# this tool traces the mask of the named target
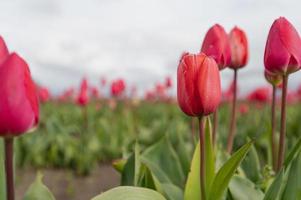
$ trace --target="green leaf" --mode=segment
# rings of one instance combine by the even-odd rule
[[[134,153],[130,156],[124,167],[124,169],[122,172],[121,185],[133,186],[137,186],[138,184],[139,175],[140,171],[141,161],[140,163],[139,146],[137,142],[135,145],[135,149]]]
[[[184,196],[184,200],[201,199],[200,180],[200,143],[198,143],[195,150],[191,164],[191,169],[188,175],[188,177],[185,188]]]
[[[4,149],[3,140],[1,140],[0,143],[0,199],[6,199],[6,187],[5,178],[4,157]]]
[[[288,166],[292,160],[296,155],[299,151],[300,153],[301,143],[301,138],[299,138],[298,142],[296,144],[290,152],[286,159],[285,160],[284,164],[285,168],[288,167]]]
[[[263,192],[259,189],[255,188],[255,185],[250,181],[249,180],[236,175],[234,175],[230,182],[229,186],[229,190],[231,194],[232,199],[235,200],[262,200],[264,196]]]
[[[169,141],[166,137],[162,137],[164,138],[158,142],[150,147],[146,150],[144,152],[141,156],[141,162],[146,165],[161,183],[171,183],[176,185],[180,187],[183,185],[185,177],[183,171],[179,158],[176,153]]]
[[[166,183],[168,184],[162,184],[163,193],[165,197],[167,197],[168,200],[183,200],[183,191],[177,186],[172,184]]]
[[[120,186],[122,187],[117,187],[110,190],[93,198],[92,200],[166,200],[161,194],[153,190],[148,189],[144,188],[135,187],[125,186]]]
[[[200,143],[198,143],[195,150],[193,158],[191,164],[191,169],[188,175],[188,177],[185,188],[184,198],[185,200],[196,199],[201,199],[200,182]],[[211,138],[211,126],[210,119],[206,117],[205,126],[205,153],[206,161],[205,166],[206,172],[205,183],[206,193],[208,194],[210,190],[210,188],[215,176],[215,156]]]
[[[222,166],[216,175],[213,182],[209,195],[209,200],[217,200],[221,199],[224,193],[227,188],[230,181],[236,170],[239,166],[242,160],[243,160],[250,148],[254,141],[250,141],[252,142],[249,142],[243,146],[236,152],[232,155],[228,161]]]
[[[289,173],[287,182],[283,195],[282,199],[289,200],[293,200],[300,199],[301,197],[301,157],[301,153],[299,153],[299,154],[293,161],[289,170]]]
[[[112,166],[113,164],[114,169],[120,173],[122,173],[124,169],[125,165],[127,162],[127,160],[125,159],[120,159],[113,161]]]
[[[242,168],[247,177],[254,182],[256,182],[260,181],[262,177],[261,174],[260,164],[257,152],[255,146],[252,146],[250,149],[250,151],[246,156],[244,160],[242,162]]]
[[[43,183],[42,181],[43,175],[40,173],[38,173],[35,182],[31,184],[24,197],[23,200],[42,200],[40,199],[47,200],[55,200],[54,196],[53,195],[49,190]]]
[[[279,200],[282,192],[281,193],[284,183],[285,185],[285,174],[283,168],[277,175],[274,180],[273,182],[267,191],[265,195],[264,200]]]

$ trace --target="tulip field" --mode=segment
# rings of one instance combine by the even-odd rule
[[[228,32],[219,24],[213,25],[205,35],[199,52],[195,53],[183,52],[178,61],[175,85],[171,76],[166,76],[164,80],[159,81],[150,89],[144,91],[143,95],[137,93],[137,87],[127,85],[126,79],[118,78],[109,81],[102,76],[98,85],[92,84],[88,77],[83,76],[79,86],[73,86],[57,94],[52,94],[48,88],[37,83],[31,75],[30,67],[25,59],[17,53],[10,50],[0,35],[0,135],[4,141],[0,143],[0,200],[56,200],[70,199],[79,200],[89,199],[94,200],[301,200],[301,85],[292,88],[288,87],[290,75],[301,69],[301,39],[295,27],[283,16],[274,21],[268,34],[263,57],[262,77],[266,78],[266,84],[240,95],[240,71],[244,69],[252,58],[249,54],[249,40],[246,32],[237,25]],[[224,91],[221,75],[226,67],[232,71],[233,79]]]

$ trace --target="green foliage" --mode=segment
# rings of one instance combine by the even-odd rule
[[[31,184],[24,197],[23,200],[42,200],[40,199],[47,200],[55,200],[54,196],[52,194],[47,187],[43,184],[42,180],[43,176],[41,173],[38,173],[35,182]]]

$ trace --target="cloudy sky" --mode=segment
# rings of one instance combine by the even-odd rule
[[[268,31],[273,20],[281,16],[286,16],[301,32],[300,0],[287,1],[281,0],[176,0],[55,0],[0,0],[0,33],[5,39],[11,51],[16,51],[24,57],[30,65],[35,80],[41,84],[50,87],[52,91],[57,93],[69,86],[78,84],[81,77],[86,76],[95,84],[99,83],[100,76],[105,76],[109,79],[124,77],[129,85],[136,84],[140,90],[149,88],[157,81],[161,80],[167,75],[172,75],[176,79],[176,70],[179,57],[183,51],[198,52],[205,33],[215,23],[220,23],[228,32],[236,24],[247,32],[250,45],[250,61],[247,67],[239,72],[240,91],[245,92],[256,86],[265,84],[262,74],[263,66],[263,52]],[[227,87],[232,77],[232,71],[225,69],[222,73],[223,88]],[[290,83],[290,88],[295,88],[301,81],[301,71],[292,76]]]

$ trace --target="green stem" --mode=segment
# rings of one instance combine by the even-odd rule
[[[5,163],[6,181],[7,200],[14,200],[14,183],[13,164],[13,137],[6,137],[5,139],[4,137],[5,149]]]
[[[227,151],[230,155],[231,153],[233,148],[233,144],[236,128],[236,112],[237,94],[237,69],[234,69],[234,87],[232,103],[232,111],[231,116],[230,129],[228,137],[227,146]]]
[[[205,156],[205,141],[204,126],[204,122],[203,117],[199,117],[199,129],[200,147],[200,181],[201,193],[202,199],[200,200],[206,200],[205,185],[205,177],[206,173],[205,164],[206,159]]]
[[[277,166],[277,154],[276,137],[275,133],[276,127],[276,122],[275,124],[276,114],[276,87],[277,86],[273,85],[272,103],[271,112],[271,141],[272,157],[273,169],[276,170]]]
[[[283,164],[285,154],[285,150],[286,124],[286,105],[287,89],[288,79],[288,75],[283,75],[282,95],[281,110],[281,122],[280,131],[279,146],[278,161],[277,170],[278,172],[281,168]]]

